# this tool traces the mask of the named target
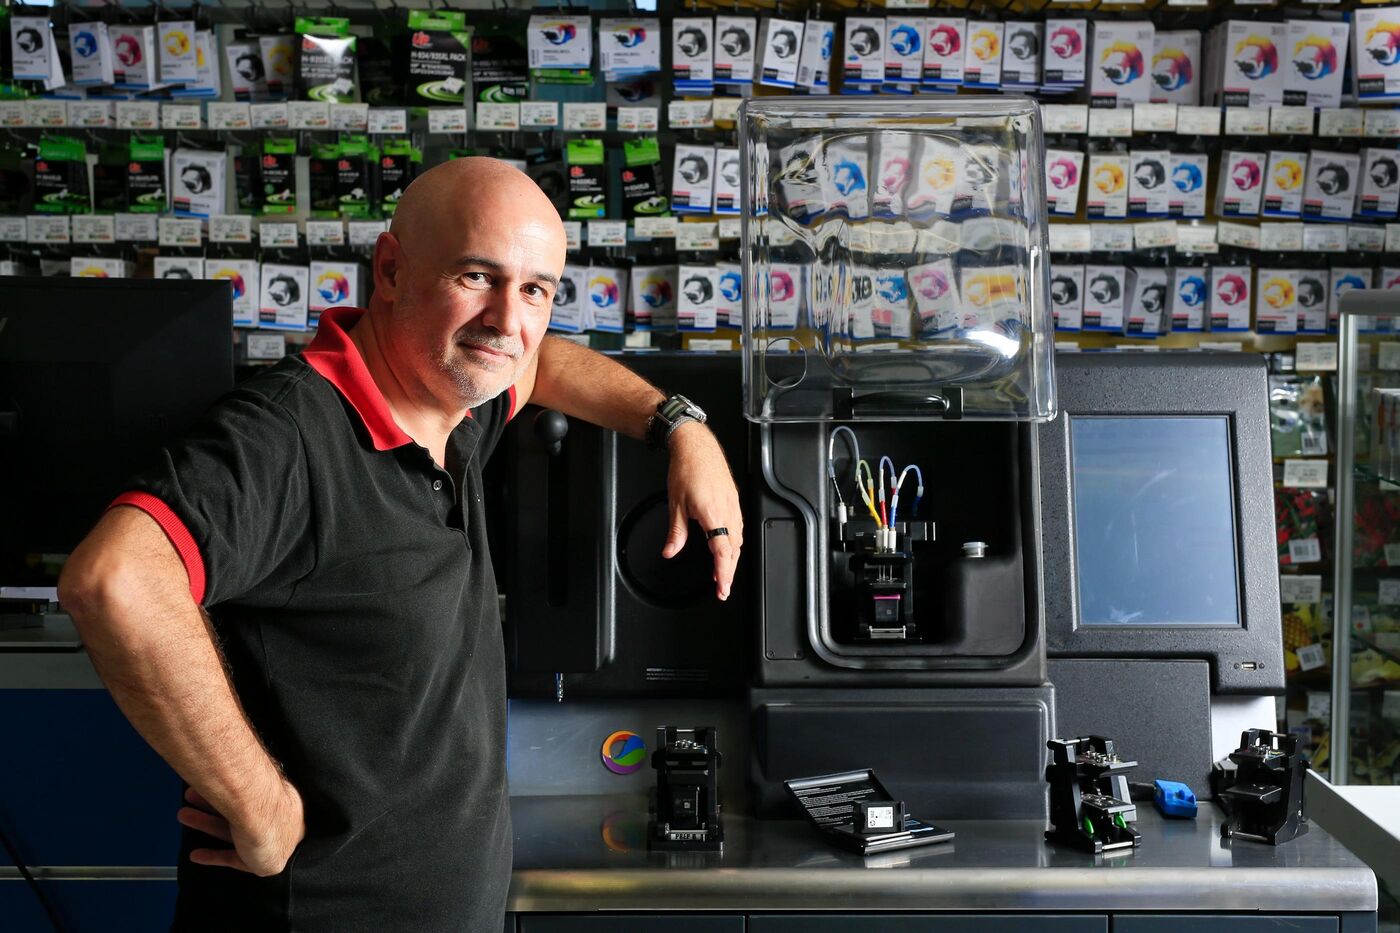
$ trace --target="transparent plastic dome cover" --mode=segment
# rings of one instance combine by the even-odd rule
[[[935,99],[753,98],[740,107],[745,303],[744,326],[745,414],[754,421],[917,420],[936,418],[1047,420],[1054,417],[1053,320],[1048,299],[1048,248],[1043,186],[1043,142],[1039,107],[1028,98],[1002,96]]]

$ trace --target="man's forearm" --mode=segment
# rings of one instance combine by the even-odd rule
[[[647,420],[666,395],[624,366],[601,354],[556,337],[546,337],[540,345],[538,364],[530,402],[639,439],[644,436]]]

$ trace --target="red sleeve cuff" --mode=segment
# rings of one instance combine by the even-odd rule
[[[507,423],[512,420],[516,412],[517,406],[517,394],[515,385],[511,385],[508,389],[509,403],[507,419]]]
[[[202,604],[206,588],[206,573],[203,559],[195,540],[184,523],[167,504],[155,496],[144,492],[128,492],[119,496],[109,505],[108,509],[120,505],[129,505],[140,509],[152,517],[163,530],[176,550],[188,574],[191,596],[197,604]]]

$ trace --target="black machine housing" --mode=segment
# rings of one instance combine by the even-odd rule
[[[724,837],[718,792],[718,772],[722,759],[717,747],[718,729],[711,727],[681,728],[658,726],[657,744],[651,760],[657,779],[652,815],[647,832],[648,848],[663,851],[721,851]]]

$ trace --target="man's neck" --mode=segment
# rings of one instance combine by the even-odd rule
[[[467,409],[445,410],[414,377],[411,369],[395,362],[392,351],[392,345],[383,332],[383,311],[377,313],[372,306],[349,331],[349,337],[360,353],[372,379],[383,396],[395,423],[418,444],[428,450],[438,465],[444,465],[447,438],[467,415]]]

